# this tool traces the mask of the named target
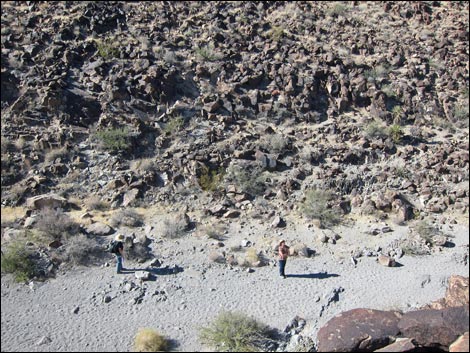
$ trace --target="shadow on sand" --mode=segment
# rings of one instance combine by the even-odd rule
[[[181,267],[176,265],[172,267],[167,266],[162,268],[147,267],[145,268],[123,268],[121,272],[121,273],[126,274],[134,273],[140,271],[142,271],[149,272],[152,278],[153,277],[159,275],[166,275],[177,274],[182,272],[185,270]],[[151,277],[150,280],[152,279]]]
[[[286,274],[286,277],[289,278],[308,278],[313,279],[315,278],[319,279],[323,279],[331,277],[339,277],[340,275],[332,273],[331,274],[324,272],[319,272],[321,273],[300,274]]]

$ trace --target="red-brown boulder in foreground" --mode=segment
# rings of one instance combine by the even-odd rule
[[[439,310],[429,309],[408,312],[404,314],[398,324],[401,335],[405,337],[414,338],[417,344],[429,348],[434,348],[445,349],[457,339],[461,335],[469,330],[469,314],[468,307],[459,307],[447,308]]]
[[[401,317],[401,313],[393,311],[384,311],[360,308],[347,311],[336,316],[327,322],[319,331],[317,336],[319,352],[370,351],[386,346],[390,343],[389,336],[397,336],[399,332],[398,323]]]

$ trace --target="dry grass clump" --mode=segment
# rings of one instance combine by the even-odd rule
[[[269,339],[270,331],[269,327],[252,318],[248,317],[244,313],[230,312],[223,312],[207,327],[202,328],[200,332],[199,338],[203,344],[209,345],[219,352],[241,352],[260,351],[262,347],[260,347],[261,343]]]
[[[124,209],[115,213],[112,217],[110,221],[110,225],[115,228],[116,228],[122,225],[130,227],[138,227],[143,225],[143,216],[139,214],[139,213],[132,209]]]
[[[178,214],[169,219],[164,219],[162,231],[162,236],[166,238],[178,238],[184,236],[189,229],[190,225],[189,218],[186,214]]]
[[[109,202],[102,200],[99,196],[95,195],[90,195],[85,201],[85,206],[87,210],[95,210],[104,211],[109,209],[110,207]]]
[[[150,328],[140,328],[137,333],[135,337],[134,344],[134,352],[163,352],[167,350],[169,346],[167,339],[156,331]]]

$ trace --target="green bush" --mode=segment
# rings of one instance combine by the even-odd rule
[[[202,328],[200,332],[199,338],[202,343],[215,348],[219,352],[239,352],[260,351],[260,343],[264,340],[269,339],[269,327],[253,319],[248,317],[241,313],[227,312],[223,312],[207,327]]]
[[[203,166],[201,174],[198,178],[198,181],[201,188],[205,191],[215,191],[219,188],[222,181],[224,179],[225,171],[222,167],[217,170],[210,170],[207,166]]]
[[[134,344],[134,352],[159,352],[166,351],[169,345],[167,339],[154,330],[149,328],[142,328],[138,330],[138,331],[135,337]]]
[[[165,134],[173,135],[180,131],[183,128],[184,124],[184,118],[181,116],[177,116],[172,118],[166,123],[166,124],[163,130]]]
[[[424,220],[419,222],[414,226],[414,230],[419,236],[422,239],[427,243],[432,244],[434,236],[442,234],[437,227],[431,225],[426,221]]]
[[[98,55],[105,59],[110,59],[115,58],[119,56],[119,49],[117,48],[117,44],[116,44],[109,39],[104,41],[100,40],[96,41],[96,44]]]
[[[221,59],[221,55],[217,54],[214,50],[214,46],[212,45],[207,45],[203,47],[199,47],[195,49],[196,53],[202,60],[209,61],[216,61]]]
[[[390,126],[388,130],[389,135],[391,138],[395,143],[399,143],[400,142],[402,137],[403,137],[403,131],[400,125],[395,124],[391,126]]]
[[[115,128],[103,130],[96,133],[96,136],[100,141],[104,149],[115,152],[119,152],[127,150],[131,146],[130,139],[130,133],[127,127],[121,128]]]
[[[364,132],[364,136],[370,139],[387,137],[387,130],[384,124],[376,120],[370,122],[365,128]]]
[[[307,217],[311,219],[317,219],[321,222],[321,226],[328,227],[338,225],[341,221],[340,215],[327,204],[331,198],[331,193],[326,191],[313,189],[307,191],[305,199],[300,206],[301,212]]]
[[[27,249],[25,242],[16,241],[8,245],[5,250],[1,257],[1,269],[2,273],[12,273],[14,276],[16,281],[21,282],[25,282],[34,275],[35,269],[35,265],[31,258],[31,251]]]

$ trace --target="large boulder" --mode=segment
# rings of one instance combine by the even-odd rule
[[[426,307],[436,309],[441,309],[451,307],[469,306],[469,279],[470,278],[456,275],[452,275],[449,279],[445,297],[433,302]]]
[[[398,323],[401,317],[401,313],[396,311],[384,311],[361,308],[344,312],[336,316],[327,322],[319,331],[317,336],[319,352],[332,352],[371,351],[385,346],[390,343],[390,336],[397,336],[399,332]]]
[[[40,195],[28,198],[26,201],[26,206],[30,209],[37,210],[49,208],[53,209],[60,208],[65,208],[69,205],[66,199],[58,195],[54,194],[46,194],[44,195]]]
[[[112,234],[114,231],[114,229],[108,225],[100,222],[96,222],[87,226],[85,229],[87,233],[96,235],[101,236],[106,236]]]
[[[446,349],[461,335],[469,330],[469,314],[468,307],[453,307],[439,310],[431,309],[413,311],[405,313],[398,324],[398,328],[404,337],[414,338],[417,344],[429,348]]]

